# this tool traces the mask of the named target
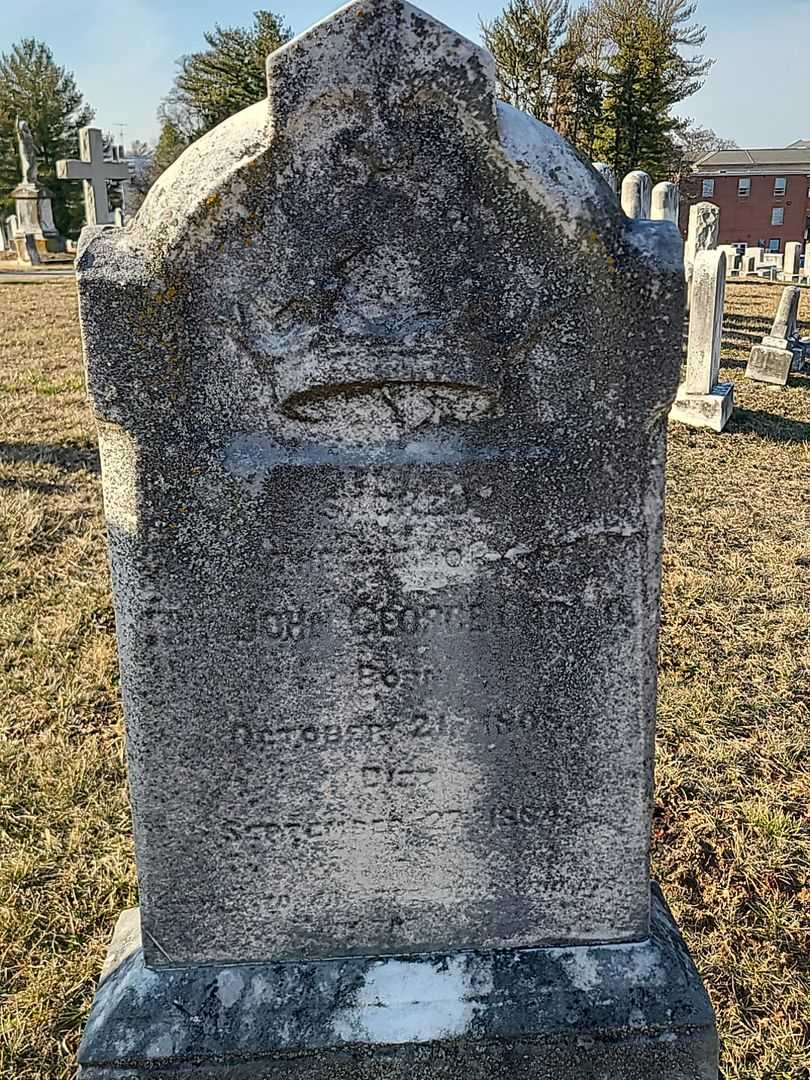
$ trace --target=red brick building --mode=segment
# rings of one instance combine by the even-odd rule
[[[699,201],[713,202],[721,208],[719,244],[745,244],[783,253],[787,242],[805,242],[810,240],[810,141],[801,141],[785,149],[744,150],[740,149],[716,151],[699,160],[686,183],[683,224],[688,222],[689,207]]]

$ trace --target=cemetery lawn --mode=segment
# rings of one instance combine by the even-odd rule
[[[784,392],[757,388],[742,378],[748,350],[768,329],[778,302],[779,287],[730,285],[723,376],[736,381],[738,410],[724,436],[671,425],[660,686],[655,872],[687,938],[719,1014],[725,1080],[806,1080],[810,1075],[810,772],[808,759],[810,650],[810,378],[794,377]],[[136,900],[123,756],[123,734],[93,422],[85,400],[73,283],[0,284],[0,984],[0,1077],[18,1080],[72,1080],[78,1040],[115,918]],[[810,291],[804,291],[800,318],[810,321]]]

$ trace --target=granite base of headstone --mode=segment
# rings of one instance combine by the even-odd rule
[[[693,427],[706,428],[719,433],[724,430],[734,411],[734,383],[718,383],[706,394],[688,394],[681,388],[670,412],[671,419]]]
[[[797,286],[788,286],[783,291],[776,317],[770,334],[764,337],[761,344],[753,347],[746,371],[746,377],[755,381],[781,386],[787,385],[791,373],[800,372],[804,370],[806,353],[805,346],[798,333],[798,311],[802,289]]]
[[[205,134],[156,183],[127,229],[85,228],[77,262],[88,388],[97,415],[127,735],[141,909],[122,918],[79,1051],[82,1080],[610,1080],[717,1080],[717,1039],[711,1007],[676,925],[649,877],[666,426],[680,371],[684,246],[671,223],[627,219],[608,185],[554,131],[497,100],[494,62],[487,53],[402,0],[357,0],[269,57],[268,97]]]
[[[145,965],[138,908],[126,912],[119,920],[82,1043],[80,1080],[212,1080],[562,1080],[717,1080],[717,1043],[712,1009],[674,920],[658,888],[653,885],[650,930],[643,940],[626,944],[480,952],[436,951],[428,954],[276,963],[154,968]]]

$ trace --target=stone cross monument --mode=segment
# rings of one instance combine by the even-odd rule
[[[666,417],[678,384],[683,296],[682,241],[669,223],[627,220],[606,183],[552,130],[497,100],[493,58],[403,0],[356,0],[268,58],[268,97],[203,136],[156,184],[128,230],[85,229],[77,262],[90,394],[98,419],[122,672],[141,907],[120,920],[80,1051],[82,1080],[181,1080],[190,1070],[205,1080],[467,1079],[716,1080],[716,1039],[711,1008],[671,916],[649,879],[658,612]]]
[[[64,160],[57,162],[57,174],[61,180],[83,180],[86,224],[91,225],[114,224],[114,217],[108,197],[108,183],[129,180],[129,169],[126,162],[106,160],[104,154],[104,140],[100,129],[86,127],[79,130],[80,160]]]

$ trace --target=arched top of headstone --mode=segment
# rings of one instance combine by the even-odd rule
[[[354,433],[358,397],[384,431],[411,429],[426,420],[464,422],[531,407],[529,397],[547,393],[564,365],[578,388],[566,397],[561,416],[612,414],[626,396],[632,409],[662,413],[676,384],[658,368],[638,370],[619,340],[627,335],[626,309],[652,327],[664,298],[682,275],[681,239],[656,223],[628,220],[598,173],[549,127],[495,99],[494,66],[489,54],[403,0],[355,0],[268,58],[268,98],[237,114],[193,144],[155,184],[134,222],[120,231],[85,230],[77,262],[84,302],[123,320],[121,357],[114,360],[110,325],[95,344],[88,329],[89,386],[99,413],[117,421],[194,396],[187,408],[228,429],[275,430],[351,414]],[[142,371],[162,369],[168,347],[182,392],[160,397],[156,380],[143,378],[129,349],[132,322],[155,356],[138,355]],[[584,326],[611,343],[599,348],[602,388],[580,360]],[[548,376],[517,382],[527,364]],[[111,298],[123,290],[129,294],[125,312]],[[622,381],[621,392],[605,388]]]
[[[618,226],[618,210],[594,172],[559,135],[537,120],[496,100],[495,64],[489,53],[404,0],[355,0],[286,44],[268,58],[268,98],[236,114],[194,143],[155,184],[141,211],[135,232],[139,243],[164,257],[188,259],[188,237],[203,239],[206,225],[222,219],[238,194],[239,178],[249,176],[264,163],[271,172],[284,170],[290,149],[313,156],[339,132],[362,123],[379,172],[401,165],[403,115],[428,110],[441,112],[448,127],[460,130],[510,176],[511,186],[522,189],[551,212],[564,236]],[[439,187],[442,176],[432,178]]]
[[[311,109],[341,109],[341,97],[346,91],[366,96],[369,109],[378,114],[404,104],[415,104],[420,97],[442,97],[465,121],[479,124],[494,137],[496,133],[495,64],[490,54],[431,16],[403,0],[354,0],[283,46],[268,58],[267,69],[271,123],[278,131],[299,118],[304,125],[311,124]]]

